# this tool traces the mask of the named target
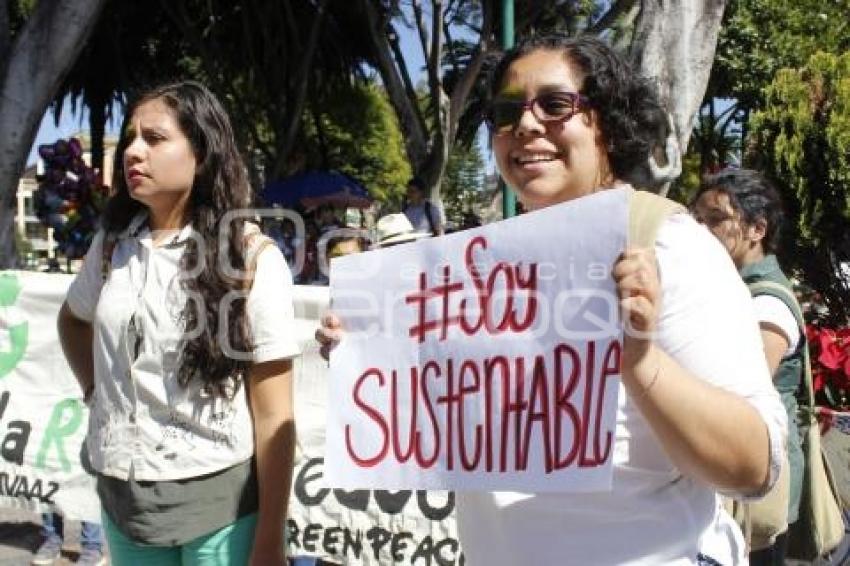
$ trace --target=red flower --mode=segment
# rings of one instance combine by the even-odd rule
[[[819,336],[820,353],[817,360],[825,367],[829,369],[836,370],[843,366],[847,356],[847,352],[842,348],[837,335],[832,329],[822,329]]]
[[[838,408],[843,408],[847,406],[848,392],[850,392],[850,328],[842,328],[837,330],[806,325],[806,337],[810,347],[813,387],[821,401]]]
[[[813,325],[809,324],[805,326],[806,339],[808,343],[813,346],[819,343],[818,337],[819,335],[819,329]]]

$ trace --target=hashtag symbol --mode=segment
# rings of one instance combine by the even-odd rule
[[[450,273],[450,266],[444,266],[440,283],[433,287],[429,288],[426,272],[421,272],[419,276],[419,289],[405,297],[406,304],[414,305],[417,310],[417,322],[409,330],[409,336],[416,339],[420,343],[424,342],[426,334],[433,331],[439,331],[440,340],[446,340],[449,326],[459,323],[459,316],[449,316],[450,308],[450,294],[463,290],[463,282],[451,282]],[[439,300],[440,312],[440,317],[436,319],[428,319],[427,305],[431,299]]]

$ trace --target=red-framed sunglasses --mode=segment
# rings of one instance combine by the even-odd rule
[[[487,122],[493,133],[498,134],[511,133],[525,112],[528,108],[539,122],[567,121],[589,104],[589,99],[583,95],[573,92],[557,91],[542,94],[532,99],[525,101],[512,98],[496,98],[491,104],[487,116]]]

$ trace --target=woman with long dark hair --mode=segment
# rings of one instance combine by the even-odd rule
[[[294,443],[291,358],[297,355],[290,275],[281,253],[246,218],[252,194],[227,115],[210,90],[195,82],[179,82],[150,90],[129,107],[116,153],[112,198],[104,213],[101,227],[59,313],[59,331],[63,349],[91,407],[87,447],[104,510],[103,518],[113,564],[283,564],[283,529],[290,483]]]

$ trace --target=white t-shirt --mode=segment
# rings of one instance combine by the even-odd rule
[[[116,242],[109,277],[102,283],[102,232],[97,234],[87,254],[83,268],[70,287],[66,300],[74,316],[93,323],[94,388],[87,443],[92,465],[97,471],[126,481],[132,467],[136,480],[155,481],[195,477],[230,467],[251,457],[254,451],[252,422],[244,384],[236,388],[232,401],[209,395],[195,379],[185,388],[177,382],[181,330],[180,315],[187,298],[178,281],[179,263],[188,237],[200,237],[187,225],[172,242],[154,248],[144,215],[137,216]],[[280,251],[274,246],[268,246],[258,255],[255,277],[246,305],[254,351],[243,353],[256,363],[294,357],[300,352],[295,339],[291,276]],[[138,334],[143,335],[138,357],[132,352]]]
[[[425,200],[421,204],[415,205],[410,205],[405,208],[404,213],[410,221],[415,231],[433,234],[445,225],[445,216],[441,205]]]
[[[747,563],[744,540],[734,520],[724,511],[714,488],[682,474],[669,459],[638,409],[631,403],[621,385],[618,404],[612,492],[582,494],[548,493],[541,495],[501,492],[462,492],[456,493],[460,540],[469,566],[564,565],[694,565],[700,552],[725,566]],[[658,232],[656,250],[663,295],[658,344],[685,368],[709,382],[742,396],[758,410],[768,425],[771,447],[771,470],[775,477],[784,456],[786,414],[768,373],[751,297],[724,249],[710,233],[685,214],[669,218]]]
[[[780,299],[772,295],[759,295],[753,298],[757,319],[761,323],[769,323],[779,328],[789,343],[789,346],[783,354],[783,359],[793,355],[797,348],[800,338],[800,332],[798,324],[793,314],[785,303]]]

